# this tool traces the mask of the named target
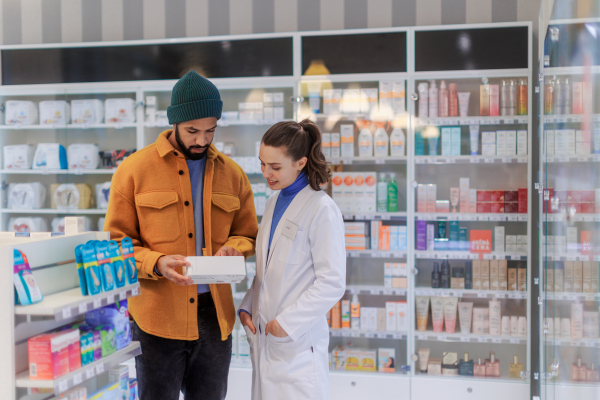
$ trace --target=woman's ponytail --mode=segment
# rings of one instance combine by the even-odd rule
[[[322,151],[321,133],[316,124],[306,119],[298,123],[291,121],[280,122],[272,126],[264,135],[262,141],[265,145],[278,148],[282,147],[286,148],[287,153],[295,162],[303,157],[307,157],[307,163],[304,170],[308,178],[309,184],[313,190],[321,190],[321,186],[329,181],[330,172],[325,157]]]

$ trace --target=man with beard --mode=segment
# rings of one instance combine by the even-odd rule
[[[223,107],[219,91],[210,81],[191,71],[178,81],[172,90],[171,105],[166,112],[173,128],[160,134],[156,142],[128,157],[118,168],[112,180],[110,199],[104,229],[110,231],[112,239],[119,241],[126,236],[132,237],[142,294],[129,300],[129,310],[134,320],[132,328],[133,338],[141,343],[142,354],[135,359],[141,400],[178,400],[180,389],[187,399],[225,399],[232,344],[231,334],[236,320],[231,285],[194,285],[190,278],[183,275],[182,267],[189,265],[184,256],[250,256],[254,254],[258,228],[251,188],[246,175],[236,163],[216,150],[212,142]]]

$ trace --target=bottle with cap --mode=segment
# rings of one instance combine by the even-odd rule
[[[595,369],[595,365],[592,363],[590,369],[587,369],[587,382],[600,382],[600,371],[597,369]]]
[[[360,303],[358,299],[358,295],[357,294],[353,294],[350,307],[351,311],[351,329],[358,330],[360,329]]]
[[[466,352],[464,354],[464,358],[460,360],[459,367],[459,375],[470,376],[474,376],[474,361],[469,359],[469,354],[470,353]]]
[[[522,363],[519,363],[519,360],[517,355],[515,355],[513,359],[513,363],[509,363],[509,378],[521,378],[521,372],[523,371],[523,367]]]
[[[447,288],[447,289],[451,288],[451,268],[449,263],[448,260],[446,260],[442,262],[441,267],[441,288]]]
[[[481,358],[478,358],[478,362],[474,364],[473,371],[474,371],[473,375],[476,376],[486,377],[486,365],[483,363]]]
[[[380,179],[376,186],[377,194],[377,212],[381,213],[382,212],[387,212],[388,197],[387,188],[388,185],[386,181],[386,173],[380,173],[379,175]]]
[[[439,267],[439,264],[435,261],[433,265],[432,280],[432,288],[440,288],[441,286],[441,275]]]
[[[495,377],[500,377],[500,364],[499,360],[496,359],[495,354],[492,350],[490,353],[490,358],[486,360],[485,366],[485,370],[486,376]]]
[[[390,180],[388,183],[387,191],[388,195],[387,200],[387,212],[398,212],[398,186],[395,177],[396,177],[395,173],[390,173]]]

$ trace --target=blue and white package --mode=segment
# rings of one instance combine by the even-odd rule
[[[27,305],[39,302],[43,300],[43,296],[32,273],[26,256],[21,251],[14,249],[14,272],[13,279],[15,288],[18,295],[19,303],[22,305]]]
[[[67,154],[64,146],[57,143],[39,143],[36,149],[32,166],[32,169],[67,169],[68,167]]]
[[[114,289],[115,285],[115,278],[109,256],[108,255],[108,242],[104,241],[100,241],[95,244],[96,254],[98,265],[100,269],[100,273],[102,285],[104,291],[110,291]]]
[[[84,245],[78,245],[75,249],[75,254],[77,267],[79,278],[81,292],[83,296],[87,296],[89,293],[87,288],[87,284],[84,265],[82,251],[81,251]]]
[[[118,288],[125,286],[126,280],[126,276],[124,263],[123,259],[121,255],[119,244],[115,241],[108,241],[108,256],[111,262],[111,264],[115,278],[115,283]]]
[[[81,250],[86,278],[87,288],[89,295],[94,295],[98,294],[102,292],[102,282],[100,269],[98,265],[95,246],[92,244],[85,244],[81,249]]]
[[[138,282],[138,277],[137,268],[135,260],[132,239],[128,237],[124,237],[121,242],[121,253],[123,258],[126,271],[127,280],[128,284],[132,284]]]
[[[116,349],[119,350],[127,346],[131,343],[131,325],[129,321],[128,305],[127,300],[121,300],[99,309],[93,310],[85,314],[86,322],[93,326],[111,325],[114,326],[116,338]]]

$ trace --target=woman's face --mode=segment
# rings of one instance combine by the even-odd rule
[[[263,175],[266,179],[270,189],[275,190],[280,190],[289,186],[295,181],[307,162],[307,158],[303,157],[297,161],[293,161],[286,153],[284,148],[279,148],[268,146],[261,142],[259,154],[259,158],[261,162],[261,168]]]

